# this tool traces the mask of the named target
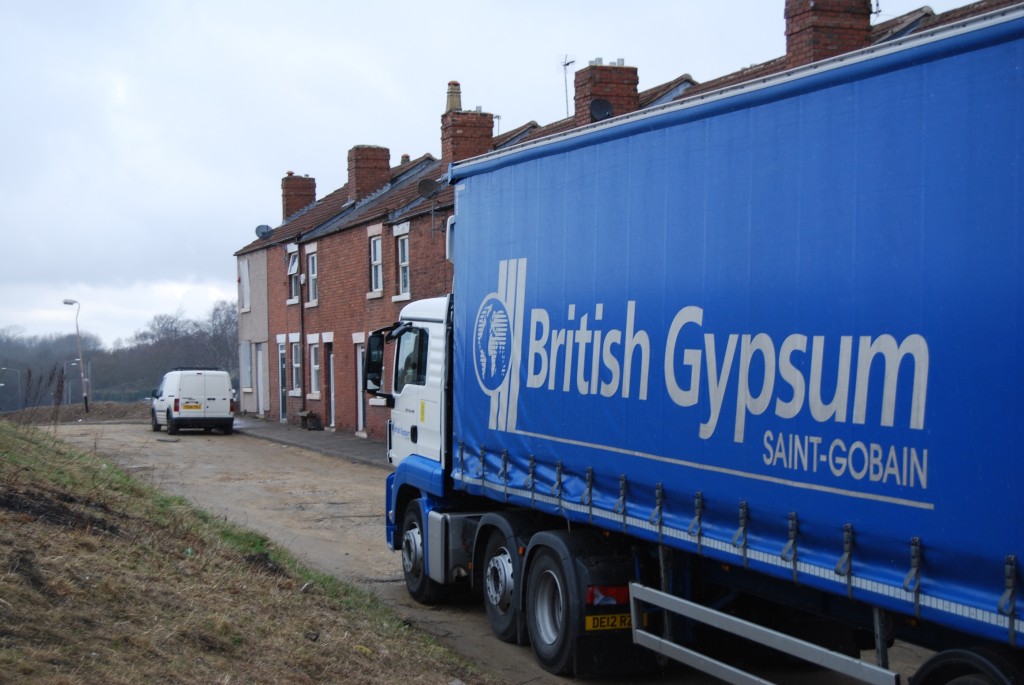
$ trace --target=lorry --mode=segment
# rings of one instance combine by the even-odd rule
[[[408,593],[423,603],[441,602],[464,590],[479,595],[497,638],[527,645],[546,671],[580,676],[651,669],[675,660],[733,683],[763,682],[734,659],[760,648],[821,665],[864,683],[899,683],[900,675],[888,667],[888,649],[897,639],[935,651],[911,678],[917,685],[1022,683],[1019,555],[1024,551],[1019,452],[1024,430],[1024,9],[1018,6],[765,79],[616,118],[454,164],[448,170],[456,201],[446,237],[454,267],[452,295],[408,304],[397,322],[368,336],[365,387],[389,408],[386,542],[401,554]]]

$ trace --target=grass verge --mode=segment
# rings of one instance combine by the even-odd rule
[[[308,569],[263,536],[228,523],[133,478],[95,455],[75,451],[45,431],[0,420],[0,682],[9,683],[289,683],[476,683],[497,685],[501,681],[465,662],[430,637],[409,627],[374,595]]]

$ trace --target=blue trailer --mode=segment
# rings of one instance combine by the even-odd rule
[[[397,324],[370,337],[367,384],[393,407],[389,433],[388,542],[402,551],[408,589],[421,602],[439,601],[451,585],[464,585],[482,594],[496,636],[526,644],[550,672],[583,674],[644,667],[653,653],[671,657],[734,682],[754,682],[704,648],[727,632],[828,666],[870,683],[899,682],[884,662],[886,645],[897,637],[938,651],[915,676],[919,684],[1020,682],[1022,626],[1017,597],[1024,532],[1020,508],[1024,303],[1024,10],[1019,7],[716,93],[616,119],[452,166],[457,208],[448,236],[455,266],[454,296],[410,304]],[[384,342],[397,341],[391,380],[383,382]],[[878,648],[878,666],[852,658],[864,647]]]

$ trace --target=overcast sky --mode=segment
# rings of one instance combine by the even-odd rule
[[[597,57],[638,67],[641,90],[687,73],[700,82],[782,55],[785,51],[783,0],[624,2],[552,0],[415,2],[151,0],[104,1],[0,0],[0,88],[5,104],[0,119],[0,191],[3,246],[0,274],[0,329],[29,336],[74,332],[75,308],[61,304],[66,297],[81,301],[81,331],[98,335],[108,348],[145,328],[154,315],[181,312],[186,318],[205,319],[216,300],[236,300],[235,251],[252,241],[256,225],[281,223],[280,180],[288,170],[316,177],[318,198],[346,183],[346,151],[359,143],[389,147],[393,166],[403,153],[440,155],[440,121],[449,80],[461,82],[463,106],[495,113],[501,132],[532,120],[545,125],[566,116],[566,71],[571,95],[572,72]],[[920,1],[881,0],[877,22],[920,7]],[[937,0],[929,5],[938,12],[966,4],[966,0]]]

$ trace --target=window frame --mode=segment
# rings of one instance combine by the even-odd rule
[[[370,293],[379,293],[383,291],[383,278],[382,239],[380,235],[370,237],[369,243]]]
[[[295,250],[290,250],[288,254],[288,260],[287,273],[289,290],[287,304],[294,304],[298,302],[301,292],[301,285],[299,277],[299,257],[297,249]]]
[[[398,272],[398,295],[409,295],[411,290],[410,279],[410,255],[409,251],[410,245],[408,235],[397,236],[396,257]]]
[[[307,277],[307,305],[312,306],[318,304],[318,259],[316,251],[306,253]]]
[[[297,393],[301,393],[302,387],[302,355],[301,357],[302,346],[300,342],[291,340],[290,345],[292,375],[292,381],[291,390]]]
[[[319,398],[320,392],[321,375],[320,354],[320,342],[308,343],[309,364],[310,370],[310,396],[314,399]]]

